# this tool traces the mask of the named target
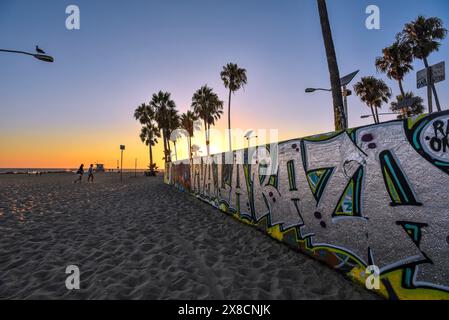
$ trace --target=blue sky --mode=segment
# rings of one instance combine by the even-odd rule
[[[95,158],[107,163],[115,163],[115,153],[119,143],[131,145],[129,166],[135,157],[145,159],[147,151],[137,138],[139,126],[132,117],[132,111],[139,104],[150,99],[152,93],[163,90],[171,92],[180,112],[189,109],[192,93],[203,84],[211,85],[226,103],[228,94],[219,77],[220,68],[228,62],[234,62],[248,70],[248,86],[234,95],[232,115],[233,126],[241,128],[278,128],[282,139],[297,137],[334,129],[330,94],[325,92],[303,93],[306,86],[329,87],[329,77],[315,0],[237,0],[219,1],[213,0],[115,1],[95,0],[49,1],[0,0],[0,48],[33,51],[36,43],[56,58],[54,64],[47,64],[24,56],[0,54],[0,147],[4,151],[0,159],[0,167],[23,166],[55,166],[72,161],[74,166],[85,159],[76,155],[90,149],[83,157]],[[391,43],[404,24],[420,14],[440,17],[449,28],[449,2],[445,0],[398,0],[394,1],[364,0],[327,0],[341,75],[360,69],[359,76],[375,75],[386,80],[396,94],[398,85],[375,71],[374,60],[384,47]],[[354,95],[349,100],[349,119],[351,127],[369,123],[371,119],[360,119],[360,115],[370,112]],[[81,12],[81,30],[68,31],[65,27],[65,7],[70,4],[78,5]],[[379,6],[381,15],[381,30],[365,29],[365,8],[372,4]],[[431,64],[448,59],[449,47],[447,38],[439,51],[430,57]],[[416,74],[410,73],[403,85],[425,98],[425,89],[416,90]],[[443,107],[449,104],[447,81],[437,85]],[[226,112],[217,127],[226,127]],[[422,61],[415,61],[415,71],[422,68]],[[382,112],[389,112],[385,105]],[[392,119],[386,115],[383,120]]]

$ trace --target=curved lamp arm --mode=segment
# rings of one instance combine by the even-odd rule
[[[0,52],[14,53],[18,54],[22,54],[32,56],[37,59],[46,62],[54,62],[54,58],[48,55],[44,54],[36,54],[23,51],[14,50],[0,49]]]

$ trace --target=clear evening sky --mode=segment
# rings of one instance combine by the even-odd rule
[[[233,96],[232,107],[233,127],[244,129],[278,128],[281,140],[333,130],[332,102],[330,92],[303,93],[306,87],[329,87],[329,77],[315,0],[225,0],[183,0],[113,1],[93,0],[49,1],[0,0],[0,48],[33,51],[36,44],[55,57],[55,63],[48,64],[26,56],[0,53],[0,167],[73,168],[82,163],[104,162],[107,168],[114,168],[119,155],[119,144],[126,144],[125,167],[133,167],[137,157],[141,168],[148,163],[148,149],[138,139],[140,125],[132,117],[134,109],[142,102],[148,102],[155,91],[170,91],[181,113],[189,109],[193,92],[206,83],[214,89],[227,105],[227,92],[218,76],[223,65],[231,61],[248,70],[248,85]],[[373,75],[383,78],[398,93],[397,84],[375,70],[374,61],[384,47],[391,44],[403,25],[420,14],[440,17],[449,29],[449,0],[368,0],[328,0],[328,7],[341,76],[360,68],[356,81],[362,76]],[[355,95],[349,98],[349,121],[351,127],[370,123],[372,119],[360,119],[361,115],[370,113]],[[72,3],[78,5],[81,12],[81,30],[68,31],[65,27],[65,8]],[[381,30],[365,29],[366,7],[372,4],[379,6],[381,15]],[[449,39],[445,39],[439,53],[432,54],[429,60],[433,64],[447,59],[449,55]],[[426,89],[416,90],[416,77],[414,72],[407,76],[404,87],[426,98]],[[448,82],[441,82],[437,87],[443,107],[447,109],[449,102]],[[226,150],[226,141],[212,141],[212,151]],[[183,138],[178,145],[179,158],[187,157],[186,146]],[[227,125],[226,111],[216,127],[224,129]],[[161,142],[156,149],[155,157],[161,167]],[[200,131],[194,143],[204,144],[204,135]],[[415,61],[415,71],[422,69],[422,61]],[[388,106],[384,105],[381,112],[388,112]],[[382,120],[391,119],[395,116],[383,116]]]

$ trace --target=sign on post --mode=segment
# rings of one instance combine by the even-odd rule
[[[120,145],[120,150],[125,150],[125,145]]]
[[[445,62],[443,61],[430,67],[431,71],[432,82],[437,83],[445,80]],[[417,88],[419,89],[427,86],[427,74],[426,69],[423,69],[417,72]]]

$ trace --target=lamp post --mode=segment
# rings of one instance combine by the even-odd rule
[[[397,113],[380,113],[377,115],[397,115]],[[368,118],[373,116],[370,114],[368,115],[361,115],[363,116],[359,117],[363,119]]]
[[[305,91],[307,93],[311,93],[315,91],[327,91],[331,92],[332,91],[331,89],[317,88],[306,88]]]
[[[252,130],[248,131],[244,136],[244,137],[247,141],[247,146],[248,144],[247,148],[249,149],[250,143],[250,139],[259,137],[257,135],[253,135],[254,133],[254,131]]]
[[[120,145],[121,155],[121,162],[120,177],[121,183],[123,179],[123,152],[125,149],[125,145]]]
[[[358,74],[359,70],[357,70],[341,78],[340,81],[342,87],[343,105],[343,112],[342,112],[345,124],[345,128],[348,128],[348,104],[347,97],[351,95],[352,94],[351,90],[347,90],[347,85],[352,81],[354,77]],[[331,89],[317,88],[306,88],[305,91],[307,93],[312,93],[316,91],[327,91],[329,92],[333,91]]]
[[[50,62],[48,63],[54,62],[54,58],[51,56],[44,54],[37,53],[33,53],[22,51],[14,50],[0,49],[0,52],[12,53],[28,55],[33,57],[37,59],[46,62]]]

